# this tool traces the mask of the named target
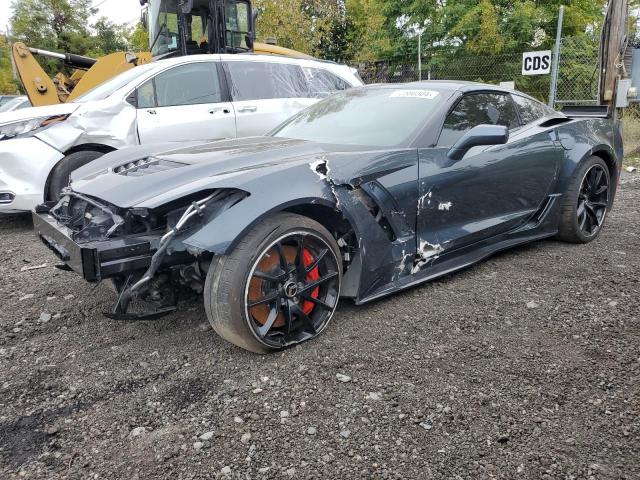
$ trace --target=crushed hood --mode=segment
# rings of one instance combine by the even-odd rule
[[[197,191],[218,188],[240,187],[245,183],[271,172],[301,163],[308,163],[310,159],[325,152],[326,148],[316,143],[297,140],[268,137],[251,137],[242,139],[227,140],[208,143],[133,147],[106,155],[73,175],[71,186],[75,191],[98,198],[121,207],[146,206],[152,208]]]
[[[205,143],[171,144],[131,147],[107,155],[76,171],[72,178],[71,188],[75,191],[98,198],[123,208],[136,207],[155,208],[194,193],[220,188],[237,188],[251,193],[292,187],[291,182],[317,181],[356,186],[363,182],[407,167],[389,161],[391,154],[406,158],[407,165],[415,164],[417,152],[407,156],[402,150],[379,150],[358,146],[322,144],[309,141],[265,136],[236,139]]]
[[[67,115],[72,113],[79,108],[80,104],[70,103],[66,103],[64,104],[26,108],[10,112],[0,113],[0,125],[43,117],[50,117],[62,115]]]

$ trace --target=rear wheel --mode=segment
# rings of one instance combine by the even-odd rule
[[[577,171],[564,196],[558,237],[562,240],[574,243],[588,243],[597,238],[603,227],[611,202],[611,179],[608,167],[602,158],[594,156],[588,159]]]
[[[308,218],[292,214],[279,214],[255,227],[238,245],[231,254],[214,258],[208,272],[204,295],[207,315],[214,329],[221,337],[242,348],[260,353],[278,350],[314,338],[326,328],[333,316],[339,297],[341,278],[341,266],[339,249],[333,237],[322,225]]]
[[[51,173],[48,189],[46,193],[47,200],[58,200],[60,197],[60,192],[69,185],[71,173],[75,170],[103,156],[104,152],[92,151],[80,151],[68,155],[61,160],[54,168]]]

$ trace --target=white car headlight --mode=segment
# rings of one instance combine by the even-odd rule
[[[43,117],[9,123],[4,125],[0,125],[0,141],[8,139],[29,136],[53,124],[66,120],[69,115],[62,115],[64,116],[47,117]]]

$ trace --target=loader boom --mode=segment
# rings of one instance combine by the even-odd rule
[[[71,101],[108,79],[134,67],[151,61],[151,54],[147,52],[136,53],[116,52],[97,59],[66,53],[61,53],[28,47],[20,42],[13,44],[13,57],[17,72],[23,85],[25,92],[33,106],[40,106],[49,105]],[[38,55],[61,60],[64,64],[77,69],[69,78],[60,72],[51,80],[33,55]]]
[[[156,58],[196,54],[237,53],[251,52],[300,58],[313,58],[306,54],[275,45],[254,42],[255,36],[255,18],[250,0],[138,0],[142,6],[147,5],[141,20],[149,32],[149,52],[130,53],[117,52],[96,59],[69,53],[61,53],[29,47],[20,42],[14,43],[12,53],[17,72],[27,95],[33,106],[49,105],[71,101],[107,80],[137,65],[147,63]],[[75,70],[69,78],[62,71],[50,79],[33,55],[57,59]]]

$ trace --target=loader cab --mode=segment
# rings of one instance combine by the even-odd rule
[[[156,58],[208,53],[240,53],[252,51],[253,45],[253,23],[251,3],[249,0],[147,0],[148,8],[142,19],[147,26],[152,56]]]

